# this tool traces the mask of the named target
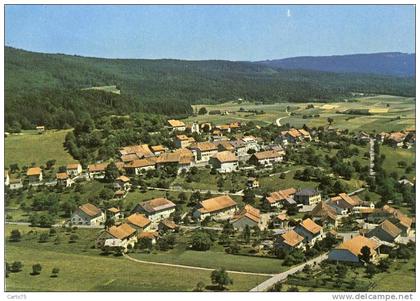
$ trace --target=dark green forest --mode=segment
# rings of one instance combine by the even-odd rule
[[[415,78],[399,78],[387,76],[352,74],[343,74],[312,71],[275,69],[249,62],[213,61],[154,60],[134,59],[107,59],[55,54],[43,54],[5,47],[5,130],[28,129],[37,124],[43,124],[50,128],[74,127],[80,120],[88,117],[97,118],[107,114],[128,114],[137,112],[162,114],[173,117],[181,117],[193,113],[190,104],[222,102],[240,98],[267,103],[284,102],[327,101],[336,101],[349,96],[351,92],[378,93],[406,96],[415,96]],[[116,85],[121,89],[121,95],[92,90],[82,91],[84,87]]]

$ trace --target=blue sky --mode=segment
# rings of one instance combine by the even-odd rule
[[[33,51],[41,52],[75,54],[87,56],[122,58],[163,58],[196,59],[260,60],[309,55],[325,55],[397,51],[414,53],[415,49],[415,13],[414,6],[366,5],[335,6],[326,5],[312,6],[308,5],[232,6],[215,5],[211,6],[166,5],[154,6],[82,5],[6,5],[5,35],[6,45]]]

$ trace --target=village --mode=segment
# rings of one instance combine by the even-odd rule
[[[401,248],[415,241],[415,218],[393,207],[393,200],[375,202],[361,196],[364,191],[370,189],[368,185],[352,191],[340,191],[340,184],[334,192],[311,186],[289,187],[271,191],[260,191],[259,172],[266,172],[275,175],[278,167],[287,164],[290,159],[311,144],[318,143],[326,135],[347,137],[363,145],[370,145],[369,162],[365,170],[369,177],[375,177],[380,161],[374,158],[382,143],[394,148],[415,148],[415,130],[409,128],[405,131],[374,134],[342,132],[331,127],[326,129],[294,128],[281,128],[273,141],[242,133],[243,124],[238,122],[216,125],[210,122],[185,124],[182,120],[167,120],[167,129],[171,134],[175,148],[171,149],[162,145],[137,144],[120,148],[116,160],[91,164],[84,167],[79,162],[70,162],[55,174],[55,179],[44,181],[43,168],[35,166],[29,167],[24,178],[13,177],[8,169],[5,174],[5,184],[8,190],[15,194],[30,188],[41,190],[45,187],[60,187],[63,192],[77,185],[94,181],[111,181],[114,193],[111,199],[118,205],[107,207],[103,204],[86,202],[71,210],[70,218],[52,226],[101,229],[93,243],[99,253],[129,256],[136,250],[149,253],[154,249],[165,251],[174,247],[178,241],[188,238],[188,248],[205,252],[215,240],[214,233],[220,233],[219,241],[229,254],[241,254],[282,259],[283,265],[292,266],[314,259],[318,265],[323,261],[356,265],[377,266]],[[200,170],[210,170],[210,174],[217,174],[221,176],[241,174],[246,176],[238,191],[227,191],[207,189],[192,191],[196,198],[191,206],[180,206],[180,201],[169,196],[168,191],[183,193],[183,187],[149,187],[141,179],[153,178],[153,172],[160,171],[173,175],[187,177],[195,174]],[[160,197],[138,202],[131,209],[124,206],[124,200],[131,191],[151,189],[161,193]],[[415,179],[400,178],[398,184],[412,189]],[[36,129],[42,135],[45,129],[42,125]],[[259,289],[272,289],[271,281],[269,286]],[[286,173],[280,172],[281,179]]]

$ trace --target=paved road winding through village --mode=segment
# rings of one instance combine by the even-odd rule
[[[284,272],[278,274],[258,285],[249,291],[254,292],[258,292],[265,291],[271,287],[277,282],[285,280],[288,276],[293,274],[302,270],[307,264],[312,265],[315,263],[319,264],[321,262],[327,259],[329,255],[325,253],[298,266],[293,267],[290,269]]]
[[[208,268],[193,266],[175,264],[165,263],[160,262],[146,261],[133,258],[126,254],[123,254],[124,257],[132,261],[145,264],[149,264],[156,265],[173,267],[178,268],[192,269],[199,270],[209,271],[213,271],[216,269],[212,268]],[[247,275],[268,276],[273,276],[273,274],[258,273],[248,272],[237,271],[227,270],[228,273],[239,274]]]

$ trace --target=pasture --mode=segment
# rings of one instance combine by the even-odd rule
[[[44,134],[39,134],[35,131],[25,131],[21,134],[11,135],[5,138],[5,166],[7,167],[11,164],[17,163],[21,169],[22,166],[29,166],[34,162],[37,166],[44,165],[49,160],[56,160],[56,166],[66,165],[68,163],[75,161],[63,146],[65,135],[71,130],[47,130]]]

